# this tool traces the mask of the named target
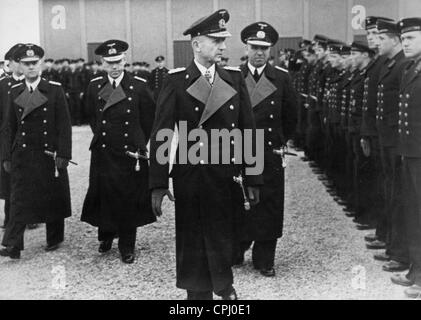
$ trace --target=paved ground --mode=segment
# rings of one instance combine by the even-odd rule
[[[175,265],[174,208],[172,203],[165,202],[164,216],[156,223],[138,230],[137,249],[137,260],[132,266],[121,263],[116,245],[107,255],[100,255],[97,251],[96,229],[80,221],[81,206],[87,189],[90,154],[88,148],[91,134],[87,127],[74,128],[74,159],[80,165],[70,167],[70,175],[73,216],[66,221],[66,241],[60,249],[51,253],[44,253],[45,237],[44,226],[25,233],[26,248],[21,260],[15,261],[0,257],[0,299],[185,299],[185,291],[175,288]],[[382,263],[374,261],[372,257],[373,251],[366,250],[363,236],[370,232],[356,230],[353,222],[343,214],[341,207],[334,202],[307,164],[292,156],[287,169],[286,181],[285,234],[278,242],[276,261],[277,276],[271,279],[263,278],[251,267],[250,252],[246,254],[246,266],[234,270],[235,286],[241,299],[404,299],[403,288],[391,284],[389,273],[381,271]],[[1,211],[0,222],[4,218]]]

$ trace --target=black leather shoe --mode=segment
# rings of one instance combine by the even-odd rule
[[[231,292],[229,294],[225,295],[222,296],[222,300],[238,300],[238,297],[236,292],[234,288],[233,288]]]
[[[134,263],[135,259],[135,255],[132,253],[128,253],[126,254],[121,254],[121,258],[123,263],[130,264]]]
[[[104,253],[109,251],[110,250],[111,250],[112,245],[113,241],[111,240],[107,240],[105,241],[101,241],[100,244],[98,251],[101,253]]]
[[[28,224],[27,227],[28,230],[32,230],[38,228],[38,224]]]
[[[378,254],[374,254],[373,258],[378,261],[390,261],[390,256],[385,253],[380,253]]]
[[[391,279],[392,283],[403,286],[409,287],[413,285],[414,283],[414,282],[407,278],[406,275],[402,274],[396,274],[391,277]]]
[[[367,243],[366,246],[368,249],[376,249],[374,250],[381,249],[385,249],[386,247],[386,243],[382,241],[376,240],[370,243]]]
[[[356,215],[354,211],[348,211],[350,212],[346,212],[345,215],[350,218],[352,218],[356,216]]]
[[[260,272],[263,276],[268,277],[275,277],[275,272],[274,268],[271,268],[267,269],[261,269]]]
[[[8,247],[0,250],[0,256],[7,257],[8,257],[12,259],[20,259],[21,255],[21,254],[20,250],[14,247]]]
[[[384,265],[382,267],[383,270],[389,272],[399,272],[404,271],[409,269],[409,264],[405,263],[403,263],[393,260],[390,261]]]
[[[48,245],[43,249],[47,252],[49,252],[57,250],[60,246],[61,242],[56,244],[50,245]]]
[[[207,291],[199,292],[187,290],[187,300],[213,300],[213,295],[212,291]]]
[[[378,240],[378,238],[376,234],[372,233],[373,234],[369,234],[364,237],[365,241],[370,242],[374,242],[372,241]]]

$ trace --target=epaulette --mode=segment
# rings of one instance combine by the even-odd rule
[[[51,81],[50,79],[49,83],[57,86],[62,86],[62,84],[58,82],[54,81]]]
[[[287,69],[277,66],[275,66],[275,68],[282,71],[286,73],[290,73],[289,72]]]
[[[420,73],[421,71],[421,64],[419,60],[417,63],[416,61],[417,65],[415,67],[415,71],[416,73]]]
[[[12,86],[11,89],[12,89],[19,86],[23,84],[21,81],[20,83],[18,83]]]
[[[0,77],[0,81],[4,80],[2,79],[7,79],[5,78],[7,77],[4,76]]]
[[[168,74],[172,74],[177,73],[183,71],[187,70],[186,69],[185,67],[182,67],[178,68],[172,69],[168,71]]]
[[[236,71],[241,72],[241,69],[239,67],[225,66],[224,68],[225,70]]]
[[[387,67],[390,69],[391,68],[396,64],[396,60],[392,60],[391,63],[389,63]]]
[[[100,77],[97,77],[93,79],[90,80],[90,82],[93,82],[98,80],[103,79],[103,76],[98,76]]]
[[[146,82],[148,81],[143,78],[136,76],[134,76],[135,79],[145,82]]]

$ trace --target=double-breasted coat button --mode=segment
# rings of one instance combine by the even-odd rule
[[[274,118],[273,113],[272,115],[271,113],[269,117],[272,119]]]
[[[49,147],[48,146],[47,142],[46,144],[44,144],[45,147]]]
[[[45,131],[42,133],[45,135],[47,135],[47,132]]]
[[[234,106],[232,105],[230,105],[230,109],[233,110],[234,110]]]
[[[128,137],[128,134],[126,133],[123,135],[126,137]]]
[[[271,101],[271,104],[274,105],[276,103],[273,101]]]
[[[106,124],[106,120],[103,120],[102,123],[105,124]]]
[[[132,101],[132,98],[130,97],[127,99],[130,101]]]
[[[24,124],[25,122],[22,119],[21,124]],[[45,121],[45,120],[44,120]],[[44,122],[45,123],[45,122]]]
[[[406,135],[409,135],[410,133],[410,131],[406,131]]]
[[[47,120],[43,120],[44,125],[46,122],[47,124]]]
[[[131,109],[129,109],[128,108],[127,113],[131,113]]]
[[[124,145],[124,149],[127,149],[129,147],[126,145]]]
[[[22,132],[22,136],[25,136],[27,134],[24,132]]]
[[[106,132],[102,132],[102,135],[105,136],[106,136]]]
[[[272,146],[272,142],[270,140],[268,143],[269,146]]]
[[[107,146],[104,144],[102,144],[102,148],[105,148]]]
[[[195,110],[197,113],[199,111],[199,107],[195,107],[194,111]]]
[[[43,108],[43,111],[46,112],[47,110],[47,108]]]
[[[26,144],[23,144],[22,147],[25,148],[26,148]]]
[[[230,125],[234,128],[235,127],[235,123],[232,123],[232,125]]]
[[[129,89],[132,90],[133,90],[133,86],[130,86]]]
[[[269,128],[268,131],[271,132],[272,132],[272,128]]]

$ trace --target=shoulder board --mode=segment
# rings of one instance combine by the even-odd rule
[[[19,86],[23,84],[21,81],[20,83],[18,83],[12,86],[11,89]]]
[[[225,66],[224,68],[225,70],[234,71],[241,72],[241,69],[239,67]]]
[[[98,80],[103,79],[103,76],[101,76],[91,79],[90,83],[91,82],[93,82]]]
[[[62,86],[62,84],[58,82],[52,81],[50,79],[49,83],[54,85],[61,86]]]
[[[147,82],[148,81],[143,78],[136,76],[134,76],[134,78],[143,82]]]
[[[275,68],[282,71],[286,73],[290,73],[289,72],[287,69],[277,66],[275,66]]]
[[[181,68],[177,68],[169,70],[168,73],[169,74],[177,73],[183,71],[187,69],[184,67],[179,67]]]
[[[0,81],[4,80],[2,79],[7,79],[5,78],[7,77],[4,76],[0,77]]]
[[[388,67],[389,69],[393,67],[396,63],[396,60],[392,60],[388,65]]]
[[[421,64],[419,60],[417,63],[416,61],[417,64],[415,68],[415,71],[416,73],[420,73],[421,69]]]

